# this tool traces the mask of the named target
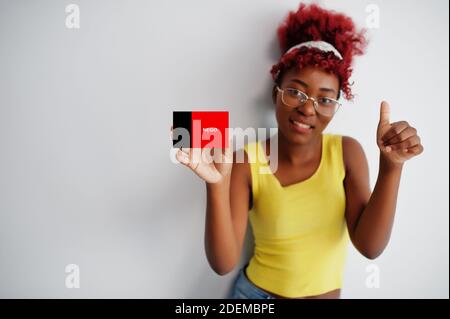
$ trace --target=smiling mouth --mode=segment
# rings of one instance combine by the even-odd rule
[[[300,128],[307,129],[312,129],[315,127],[301,122],[300,122],[290,119],[289,121],[294,125]]]

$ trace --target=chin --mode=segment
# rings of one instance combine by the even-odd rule
[[[280,132],[287,141],[291,144],[295,144],[299,145],[308,144],[313,138],[313,134],[301,134],[294,132],[290,131],[289,128],[288,129],[280,130]]]
[[[300,133],[294,132],[289,128],[284,128],[281,132],[286,139],[289,143],[294,144],[301,145],[308,144],[313,140],[315,139],[316,135],[315,129],[314,129],[309,133],[303,134],[305,133]]]

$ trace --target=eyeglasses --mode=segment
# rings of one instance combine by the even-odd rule
[[[337,112],[341,105],[341,103],[333,98],[325,97],[314,98],[310,97],[302,91],[292,88],[288,88],[282,89],[277,86],[277,90],[282,93],[281,94],[282,103],[289,107],[297,108],[305,104],[309,100],[313,101],[314,108],[316,112],[324,116],[331,117]]]

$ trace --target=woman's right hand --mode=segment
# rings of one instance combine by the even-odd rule
[[[223,149],[215,148],[214,149],[206,148],[201,149],[199,148],[180,148],[176,154],[176,159],[181,163],[192,170],[197,175],[207,183],[217,183],[222,181],[230,175],[233,163],[232,140],[230,140],[227,148]],[[173,129],[171,126],[171,138],[172,136]]]

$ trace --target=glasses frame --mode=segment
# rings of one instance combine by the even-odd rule
[[[326,97],[326,98],[331,100],[337,104],[336,110],[335,110],[333,114],[329,115],[319,112],[318,107],[318,103],[316,99],[312,97],[310,97],[304,92],[300,90],[293,88],[287,88],[290,89],[295,90],[302,93],[306,98],[306,99],[300,106],[304,105],[310,99],[313,103],[314,108],[317,113],[323,115],[323,116],[332,117],[335,115],[342,105],[338,100],[332,98]],[[284,102],[284,93],[285,89],[281,89],[278,85],[276,87],[279,92],[281,92],[281,99],[284,105],[285,105],[292,108],[296,108],[299,106],[295,107],[290,105]]]

